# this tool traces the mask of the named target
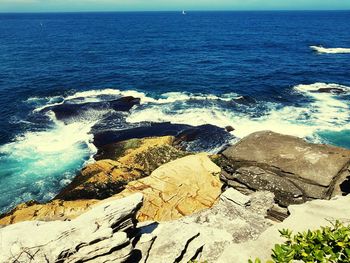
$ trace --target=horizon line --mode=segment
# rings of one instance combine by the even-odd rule
[[[235,9],[229,10],[217,10],[213,9],[213,10],[187,9],[181,9],[177,10],[123,10],[107,11],[99,10],[93,11],[95,10],[67,11],[0,11],[0,14],[32,14],[65,13],[157,13],[166,12],[170,13],[180,12],[184,10],[187,12],[345,12],[350,11],[350,9],[251,9],[233,10]]]

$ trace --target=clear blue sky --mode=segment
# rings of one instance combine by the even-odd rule
[[[174,10],[180,10],[184,9],[189,10],[335,10],[350,10],[350,0],[0,0],[0,12],[34,12],[57,11],[151,11]]]

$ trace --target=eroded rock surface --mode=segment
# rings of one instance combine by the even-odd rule
[[[325,145],[307,143],[306,141],[292,136],[283,135],[268,131],[264,131],[251,134],[235,145],[227,149],[223,153],[223,157],[215,161],[224,169],[221,177],[223,181],[245,193],[258,190],[267,190],[273,192],[278,203],[285,207],[291,204],[298,204],[313,199],[328,199],[332,196],[346,193],[344,183],[349,176],[350,151],[342,148]]]
[[[221,193],[221,183],[219,179],[220,168],[213,163],[206,154],[199,154],[195,155],[190,155],[165,164],[156,169],[150,176],[134,181],[128,183],[123,191],[109,198],[105,199],[99,202],[107,202],[111,200],[117,199],[137,193],[142,193],[145,197],[144,204],[138,214],[138,219],[142,221],[149,220],[154,220],[159,221],[176,219],[199,211],[212,206],[217,200]],[[54,200],[45,204],[41,204],[21,205],[2,217],[0,223],[4,225],[27,220],[43,220],[48,221],[60,219],[62,220],[67,219],[74,218],[87,210],[91,209],[91,205],[97,204],[98,200],[94,199],[67,201],[58,200]]]
[[[350,196],[345,197],[336,197],[331,200],[314,200],[301,205],[293,205],[289,207],[290,215],[286,220],[269,228],[260,235],[258,239],[238,244],[232,244],[227,247],[222,255],[217,262],[219,263],[242,262],[246,262],[250,259],[260,258],[264,262],[270,258],[271,252],[275,244],[283,243],[285,239],[281,238],[278,230],[285,229],[293,230],[293,233],[319,229],[320,227],[329,225],[336,220],[339,220],[346,223],[350,223],[350,210],[345,208],[349,206]]]
[[[126,198],[104,203],[100,205],[71,221],[55,221],[51,222],[29,221],[11,225],[0,229],[1,242],[0,249],[0,262],[65,262],[125,262],[132,256],[133,248],[130,238],[128,234],[134,230],[135,226],[135,218],[136,212],[142,203],[142,194],[136,194]]]
[[[229,244],[247,241],[251,239],[255,239],[273,223],[265,218],[266,212],[273,204],[273,194],[266,192],[259,192],[255,193],[251,196],[242,196],[231,188],[229,191],[222,194],[219,202],[212,207],[178,220],[151,224],[146,226],[140,226],[139,230],[142,236],[140,240],[151,240],[151,249],[141,249],[142,262],[152,263],[187,262],[192,259],[200,259],[200,261],[214,262],[220,257],[224,250]],[[249,203],[241,204],[242,199],[246,201],[249,199]]]
[[[145,199],[142,207],[138,215],[138,219],[142,221],[152,220],[159,221],[178,219],[183,216],[191,214],[212,206],[217,200],[221,193],[221,183],[218,176],[220,172],[220,168],[211,161],[207,154],[202,154],[190,155],[165,164],[156,169],[149,177],[144,178],[128,183],[123,191],[113,197],[126,196],[138,192],[143,193]]]

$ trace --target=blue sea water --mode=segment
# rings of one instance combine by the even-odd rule
[[[229,125],[235,127],[234,136],[242,137],[252,132],[266,129],[302,137],[314,142],[327,143],[350,148],[350,123],[349,112],[350,90],[350,53],[317,53],[309,47],[319,45],[332,48],[350,48],[349,11],[296,12],[276,12],[190,12],[186,15],[176,12],[25,14],[0,14],[0,213],[21,202],[29,200],[47,201],[72,179],[77,171],[90,160],[96,150],[92,143],[91,128],[111,112],[105,111],[89,111],[67,123],[58,120],[51,111],[42,111],[52,105],[67,103],[99,102],[129,95],[141,98],[141,104],[122,114],[122,121],[118,120],[119,129],[140,125],[143,121],[166,122],[198,125],[208,123],[223,127]],[[317,92],[321,88],[342,89],[342,94]]]

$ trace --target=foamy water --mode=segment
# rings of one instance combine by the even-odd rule
[[[309,47],[319,53],[332,54],[343,54],[350,53],[350,48],[327,48],[320,46],[311,46]]]
[[[175,104],[161,105],[154,104],[147,107],[136,107],[126,120],[135,123],[144,120],[158,122],[170,121],[176,123],[195,125],[199,125],[208,123],[222,127],[229,125],[235,127],[234,135],[241,138],[251,133],[262,130],[270,130],[281,133],[302,137],[308,137],[313,136],[318,130],[326,130],[339,131],[343,129],[350,128],[349,123],[349,107],[347,103],[340,100],[336,95],[328,93],[320,93],[314,92],[320,88],[332,88],[349,89],[348,87],[335,84],[316,83],[309,85],[300,85],[293,87],[294,91],[313,100],[311,103],[298,107],[284,107],[275,103],[265,103],[269,110],[262,116],[257,118],[253,118],[244,113],[232,111],[219,104],[214,104],[209,107],[193,107],[177,108]],[[237,98],[232,96],[231,100]]]
[[[319,92],[320,89],[334,89],[342,92],[346,95],[350,91],[349,87],[337,84],[316,83],[304,85],[297,85],[290,90],[291,94],[304,97],[309,102],[304,102],[297,106],[286,106],[276,102],[257,101],[248,105],[240,104],[234,101],[242,97],[235,93],[230,93],[218,95],[200,93],[176,92],[170,92],[152,96],[143,92],[131,90],[105,89],[80,92],[64,97],[60,96],[41,98],[30,98],[25,102],[36,107],[32,111],[39,115],[41,110],[51,106],[66,103],[81,103],[111,100],[126,96],[133,96],[141,99],[141,104],[133,107],[129,113],[124,113],[126,123],[138,123],[146,121],[155,122],[168,122],[193,125],[211,124],[221,127],[232,126],[236,129],[232,132],[238,139],[259,130],[270,130],[281,133],[306,138],[315,142],[327,142],[322,136],[334,137],[333,133],[342,132],[350,129],[349,120],[349,105],[342,94]],[[0,172],[2,176],[2,193],[0,197],[3,212],[21,202],[33,199],[41,201],[47,201],[56,195],[60,188],[68,184],[75,174],[79,170],[90,160],[96,149],[92,143],[93,136],[90,132],[92,127],[99,121],[110,114],[110,110],[88,110],[75,117],[67,124],[56,120],[54,114],[50,111],[46,113],[51,119],[51,123],[46,129],[39,131],[29,131],[19,136],[12,142],[0,147]],[[220,149],[212,149],[212,153]]]

